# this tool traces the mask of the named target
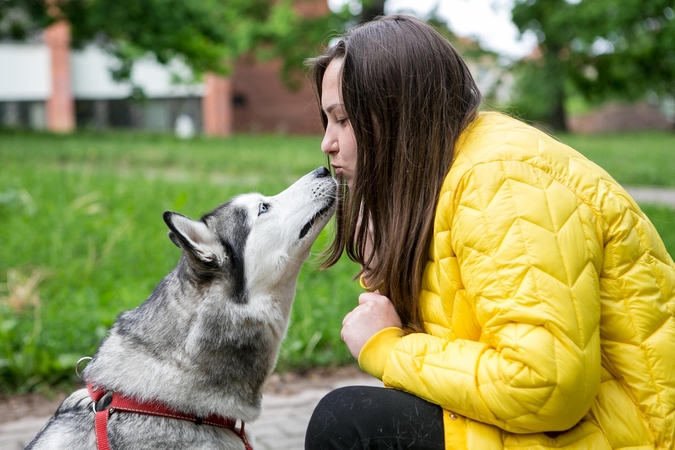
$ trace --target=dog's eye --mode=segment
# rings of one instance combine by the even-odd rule
[[[270,205],[267,203],[261,203],[259,206],[258,216],[269,211]]]

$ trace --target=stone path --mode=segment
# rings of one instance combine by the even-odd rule
[[[643,187],[626,187],[626,189],[629,193],[638,203],[651,204],[658,204],[675,208],[675,188],[665,188]],[[673,174],[674,178],[675,174]]]
[[[337,381],[326,387],[305,389],[293,394],[272,394],[266,393],[263,398],[262,413],[258,420],[246,425],[246,431],[254,436],[255,450],[302,450],[304,446],[304,435],[307,424],[315,406],[323,396],[331,390],[341,386],[358,385],[383,386],[380,381],[364,374],[363,376]],[[21,450],[27,445],[48,420],[49,416],[42,417],[28,417],[8,423],[0,424],[0,450]]]

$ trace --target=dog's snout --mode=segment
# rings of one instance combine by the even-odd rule
[[[330,176],[330,172],[327,168],[322,166],[322,167],[317,168],[313,173],[317,178],[321,178]]]

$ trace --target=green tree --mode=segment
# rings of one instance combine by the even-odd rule
[[[566,130],[565,99],[571,90],[581,93],[592,103],[614,98],[636,100],[650,93],[662,96],[675,96],[675,14],[672,0],[516,0],[512,12],[514,22],[521,32],[534,31],[539,41],[540,57],[520,63],[522,91],[531,96],[539,95],[544,108],[534,108],[555,130]]]
[[[239,56],[250,52],[262,57],[282,56],[284,60],[284,73],[288,74],[294,69],[302,67],[302,56],[307,57],[306,51],[320,44],[330,26],[339,28],[342,23],[339,15],[303,19],[294,12],[292,0],[71,0],[0,0],[0,38],[25,39],[57,20],[64,19],[71,23],[72,45],[76,48],[94,40],[122,63],[112,74],[119,79],[128,79],[134,61],[150,52],[162,64],[176,58],[181,59],[197,73],[209,71],[226,74]]]
[[[360,22],[364,23],[372,20],[379,16],[384,15],[385,0],[362,0],[362,11],[360,15]]]

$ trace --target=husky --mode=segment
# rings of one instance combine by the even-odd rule
[[[335,211],[337,183],[326,168],[319,167],[276,196],[268,197],[255,193],[239,195],[196,220],[168,210],[163,216],[170,240],[183,251],[177,267],[165,277],[139,307],[121,314],[81,375],[88,387],[78,390],[65,399],[52,417],[26,449],[111,449],[115,450],[176,449],[251,449],[250,440],[244,430],[244,423],[256,419],[260,413],[264,383],[274,369],[280,345],[286,333],[300,269],[310,253],[310,248]]]

